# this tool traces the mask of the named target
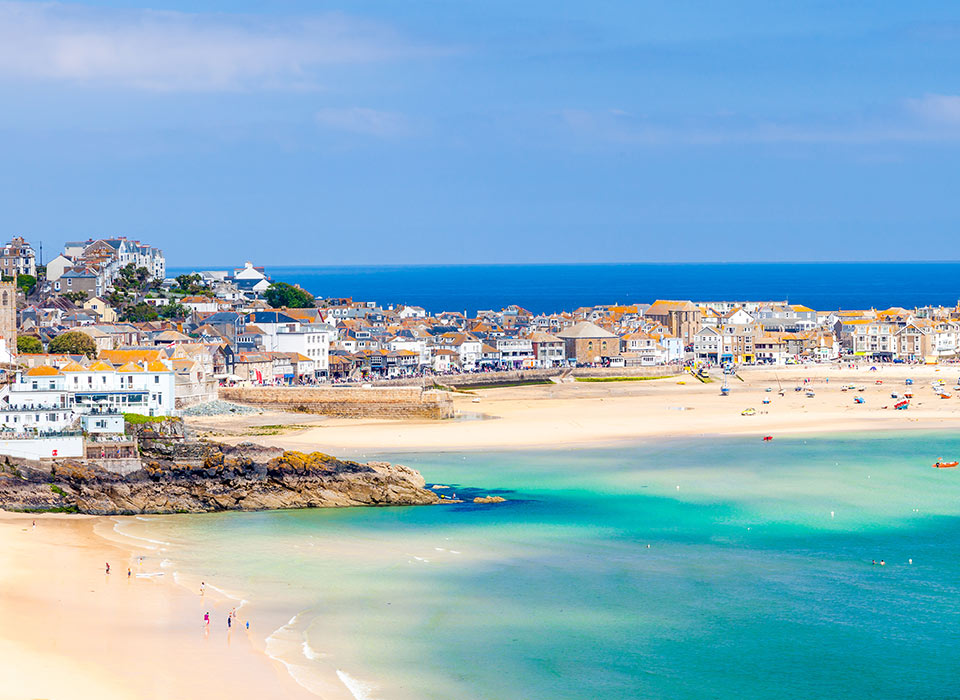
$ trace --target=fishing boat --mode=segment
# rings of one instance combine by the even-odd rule
[[[958,465],[958,461],[946,462],[937,461],[937,462],[933,464],[933,468],[941,469],[950,468],[956,468]]]

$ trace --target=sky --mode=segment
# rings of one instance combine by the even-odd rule
[[[960,3],[913,1],[728,2],[567,0],[366,0],[349,3],[299,0],[91,2],[0,2],[0,226],[5,240],[21,234],[53,258],[66,240],[121,234],[160,246],[172,266],[221,265],[247,260],[266,265],[356,264],[960,259]]]

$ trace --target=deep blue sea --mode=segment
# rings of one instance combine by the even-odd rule
[[[898,306],[955,305],[960,297],[960,262],[862,263],[730,263],[489,265],[361,266],[288,266],[267,268],[273,279],[299,284],[318,297],[351,297],[358,300],[422,306],[429,311],[467,311],[472,315],[479,309],[499,309],[515,303],[535,313],[569,310],[585,305],[651,302],[658,298],[704,301],[733,300],[787,300],[820,310]],[[192,272],[194,268],[170,268],[168,275]],[[201,269],[227,269],[223,266]]]

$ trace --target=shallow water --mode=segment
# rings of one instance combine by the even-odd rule
[[[293,621],[271,635],[269,647],[305,685],[339,683],[359,698],[617,698],[922,697],[953,697],[960,640],[960,472],[930,469],[936,457],[960,457],[960,438],[940,434],[912,434],[789,439],[706,439],[649,443],[597,450],[406,455],[397,460],[420,469],[429,482],[450,485],[457,494],[500,493],[510,500],[505,504],[220,514],[125,520],[122,531],[170,544],[163,556],[253,601],[252,609],[288,610]]]

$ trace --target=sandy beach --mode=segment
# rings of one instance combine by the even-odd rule
[[[250,440],[291,449],[314,450],[357,456],[382,452],[536,448],[585,445],[646,438],[710,435],[774,435],[844,431],[935,429],[960,426],[960,395],[941,400],[930,386],[942,378],[950,395],[960,375],[960,367],[881,365],[877,370],[840,368],[825,365],[783,368],[746,368],[730,381],[730,396],[720,396],[722,380],[715,371],[713,381],[705,384],[689,375],[646,381],[600,382],[573,382],[476,390],[452,395],[461,418],[444,421],[412,421],[325,419],[297,414],[267,413],[260,416],[191,419],[194,425],[225,434],[230,441]],[[892,394],[914,393],[909,410],[894,411]],[[258,434],[257,426],[270,425],[276,434]],[[756,416],[740,415],[747,408],[756,408]],[[841,390],[851,384],[864,390]]]
[[[227,630],[227,614],[238,603],[208,588],[204,595],[173,582],[173,570],[161,568],[162,553],[111,542],[94,531],[112,532],[113,519],[68,515],[31,515],[0,512],[0,700],[32,698],[113,700],[123,698],[167,698],[312,697],[289,677],[282,665],[269,659],[258,647],[258,640],[269,634],[275,621],[247,607],[240,610],[236,627]],[[203,613],[209,610],[212,620],[208,631],[203,624]],[[253,616],[252,630],[247,634],[242,623]],[[111,574],[105,575],[105,562],[111,564]]]

